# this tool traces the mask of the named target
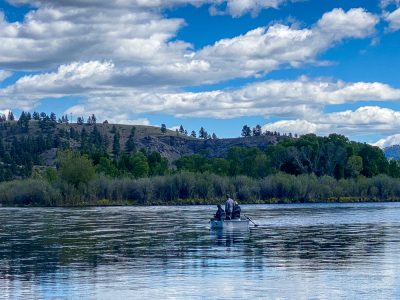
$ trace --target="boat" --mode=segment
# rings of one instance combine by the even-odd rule
[[[239,230],[248,229],[249,227],[249,220],[236,219],[230,220],[217,220],[212,218],[211,220],[210,218],[210,228],[213,229],[230,229]]]

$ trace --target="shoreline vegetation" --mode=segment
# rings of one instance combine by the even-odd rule
[[[338,180],[328,176],[319,177],[307,174],[298,176],[281,173],[274,174],[260,179],[256,179],[244,176],[228,177],[207,173],[199,174],[187,172],[183,172],[178,174],[137,179],[123,178],[114,179],[103,176],[99,176],[92,180],[86,185],[75,186],[59,180],[51,182],[44,179],[33,179],[17,180],[0,183],[0,204],[4,207],[74,207],[97,206],[110,206],[195,205],[214,205],[222,203],[226,193],[231,193],[240,204],[268,204],[358,202],[395,202],[400,201],[400,180],[392,178],[386,175],[380,175],[370,178],[363,177]]]
[[[11,112],[6,116],[0,114],[0,206],[43,206],[54,207],[106,205],[168,205],[215,204],[223,202],[228,192],[241,204],[272,203],[400,201],[400,161],[387,159],[382,149],[363,143],[351,141],[345,136],[334,134],[322,137],[311,134],[301,135],[262,131],[260,124],[253,128],[243,126],[240,143],[221,146],[215,134],[211,136],[201,127],[197,138],[194,130],[190,136],[182,126],[174,132],[167,130],[164,124],[159,128],[109,124],[105,121],[99,125],[94,115],[90,116],[85,124],[83,117],[79,117],[76,123],[70,123],[66,115],[57,121],[56,115],[35,112],[31,115],[23,111],[17,122]],[[168,154],[172,146],[176,150],[173,155]],[[166,137],[161,140],[153,137]]]

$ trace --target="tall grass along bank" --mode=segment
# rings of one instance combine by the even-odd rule
[[[4,206],[80,206],[103,205],[166,205],[189,204],[212,204],[221,203],[227,193],[232,194],[239,203],[284,203],[317,202],[391,201],[400,201],[400,180],[386,175],[380,175],[370,178],[362,177],[338,180],[332,177],[326,176],[319,177],[307,174],[296,176],[283,173],[273,174],[261,179],[256,179],[244,176],[228,177],[205,173],[197,173],[183,172],[173,175],[134,179],[130,178],[111,178],[103,176],[97,176],[86,184],[75,185],[60,179],[51,181],[40,179],[17,180],[0,183],[0,204]]]

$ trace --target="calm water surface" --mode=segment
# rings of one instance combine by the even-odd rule
[[[79,209],[15,208],[0,208],[0,299],[73,299],[77,298],[96,299],[258,299],[400,299],[400,204],[380,203],[376,204],[334,204],[266,205],[242,206],[243,211],[261,226],[240,232],[220,232],[210,231],[206,219],[215,212],[214,206],[180,207],[122,207]]]

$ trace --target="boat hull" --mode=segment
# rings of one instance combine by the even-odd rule
[[[230,229],[237,230],[248,229],[249,227],[249,220],[233,219],[235,220],[220,220],[210,219],[210,225],[211,229]]]

